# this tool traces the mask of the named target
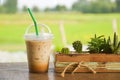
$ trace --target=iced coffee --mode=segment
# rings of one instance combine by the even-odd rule
[[[39,41],[35,40],[31,40],[33,41],[27,40],[26,42],[27,52],[29,68],[30,72],[47,72],[48,68],[49,60],[50,51],[51,45],[51,40],[47,40],[41,41],[37,40]]]
[[[25,34],[25,38],[27,53],[28,62],[29,72],[39,72],[37,73],[42,72],[46,72],[48,71],[49,61],[51,49],[51,45],[52,35],[51,33],[47,33],[43,32],[45,33],[41,32],[43,33],[39,33],[39,36],[37,36],[33,33],[27,34],[29,33]]]

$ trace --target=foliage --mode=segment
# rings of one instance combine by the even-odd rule
[[[103,53],[112,53],[111,44],[111,42],[110,35],[107,40],[104,38],[103,51]]]
[[[115,3],[114,3],[109,0],[90,0],[92,1],[84,0],[79,0],[72,5],[72,10],[81,11],[79,12],[88,13],[109,13],[114,11],[115,9]]]
[[[69,52],[69,48],[62,48],[61,50],[61,54],[69,54],[70,50]]]
[[[114,54],[120,54],[120,41],[118,41],[118,35],[115,33],[114,32],[113,40],[112,44],[111,42],[110,35],[106,41],[106,38],[104,38],[104,35],[99,36],[97,37],[95,33],[95,37],[90,39],[92,40],[89,42],[88,43],[88,48],[86,49],[88,49],[90,53],[99,53]],[[82,45],[81,41],[75,41],[72,43],[74,50],[75,48],[76,52],[81,53],[82,51]],[[70,53],[69,52],[69,49],[67,48],[62,48],[61,53],[66,54]]]
[[[120,41],[118,41],[118,35],[115,33],[114,32],[113,43],[111,47],[112,47],[112,52],[115,53],[119,53],[120,55],[120,50],[119,52],[120,46]]]
[[[72,5],[72,10],[74,10],[84,12],[89,11],[89,7],[90,8],[89,6],[88,8],[89,4],[87,0],[79,0]]]
[[[66,11],[67,10],[66,6],[62,5],[56,5],[55,9],[53,10],[58,11]]]
[[[113,3],[109,0],[98,0],[95,2],[91,2],[91,12],[96,13],[108,13],[112,12],[115,8],[114,3]]]
[[[27,6],[23,6],[22,10],[23,12],[27,12]]]
[[[46,12],[52,11],[51,8],[47,7],[43,10]]]
[[[82,51],[82,45],[81,41],[75,41],[72,43],[74,50],[75,48],[76,52],[81,53]]]
[[[118,41],[118,35],[115,33],[114,32],[113,41],[112,43],[109,35],[108,39],[104,38],[103,40],[103,36],[101,36],[97,37],[96,34],[94,38],[93,39],[92,37],[90,42],[88,42],[88,49],[90,53],[107,53],[120,54],[120,41]]]
[[[99,36],[97,37],[95,33],[95,37],[90,39],[92,40],[89,42],[88,43],[88,49],[90,53],[101,53],[103,44],[104,44],[104,35]]]
[[[116,11],[119,12],[120,12],[120,0],[116,0]]]
[[[0,6],[0,13],[4,13],[5,12],[5,8],[2,6]]]
[[[85,13],[109,13],[113,12],[117,11],[115,12],[120,12],[120,0],[115,0],[114,2],[111,0],[77,0],[77,1],[73,3],[71,11],[79,11]],[[4,0],[6,1],[1,8],[1,5],[0,7],[0,13],[13,13],[17,12],[17,0]],[[48,7],[44,9],[45,12],[52,11],[59,11],[57,12],[62,11],[68,11],[68,10],[65,5],[57,5],[53,8],[50,8]],[[34,6],[33,9],[34,13],[35,12],[41,11],[36,7],[38,6]],[[22,10],[24,12],[26,11],[26,7],[24,6]]]
[[[109,37],[106,42],[106,39],[104,39],[103,52],[105,53],[109,53],[120,54],[120,41],[118,41],[118,35],[115,33],[114,32],[113,41],[112,43],[110,37]]]
[[[32,9],[33,12],[39,12],[39,8],[36,6],[35,5]]]
[[[6,0],[6,1],[3,6],[5,9],[5,13],[16,13],[17,11],[17,0]]]

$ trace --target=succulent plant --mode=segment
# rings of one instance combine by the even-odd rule
[[[104,40],[103,51],[105,53],[109,53],[120,54],[120,41],[118,41],[118,36],[115,32],[113,38],[113,43],[111,43],[110,36],[107,40],[107,43],[105,38]]]
[[[107,40],[104,38],[104,44],[102,45],[103,51],[101,52],[106,53],[112,53],[111,42],[110,35]]]
[[[98,37],[95,35],[95,36],[93,39],[92,37],[90,42],[88,42],[88,49],[90,53],[104,53],[111,54],[112,53],[116,54],[120,54],[120,41],[118,41],[118,36],[115,32],[113,38],[113,42],[111,42],[111,39],[109,35],[108,39],[102,37],[105,37],[103,35]]]
[[[69,48],[62,48],[61,50],[61,54],[69,54]]]
[[[118,35],[115,33],[114,32],[113,43],[111,46],[113,53],[116,53],[120,54],[120,49],[119,51],[120,47],[120,41],[118,41]]]
[[[99,36],[97,37],[95,33],[95,37],[90,39],[92,40],[89,42],[88,43],[88,48],[86,49],[88,49],[90,53],[101,53],[102,51],[102,47],[104,43],[104,35]]]
[[[115,32],[113,38],[113,43],[111,43],[110,37],[108,38],[107,43],[104,43],[105,46],[104,47],[103,52],[110,53],[120,54],[120,41],[118,41],[118,36]],[[107,45],[108,45],[108,46],[107,47]],[[107,51],[107,49],[108,49],[108,50]]]
[[[76,52],[81,53],[82,51],[82,45],[81,41],[75,41],[72,43],[74,50],[75,48]]]

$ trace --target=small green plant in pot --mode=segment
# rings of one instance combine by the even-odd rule
[[[120,54],[120,41],[118,41],[118,35],[115,33],[114,32],[113,43],[111,47],[112,47],[112,52],[118,54]]]
[[[67,47],[61,49],[61,54],[69,54],[70,53],[69,48],[65,48]]]
[[[98,36],[97,38],[96,33],[93,39],[92,37],[90,42],[88,42],[88,48],[86,49],[88,49],[90,53],[101,53],[102,51],[102,47],[104,43],[104,35]]]
[[[115,32],[113,38],[113,42],[111,42],[111,39],[109,35],[108,39],[104,38],[103,34],[102,36],[98,36],[98,38],[95,33],[95,37],[90,39],[92,40],[89,42],[88,43],[88,49],[90,53],[101,53],[112,54],[112,53],[116,54],[120,54],[120,41],[118,41],[118,36]]]
[[[82,45],[81,41],[75,41],[72,43],[73,47],[77,53],[81,53],[82,51]]]
[[[113,41],[112,43],[110,37],[106,40],[107,39],[104,39],[103,50],[104,53],[109,53],[120,54],[120,41],[118,41],[118,35],[115,33],[114,32]]]
[[[102,45],[103,51],[101,52],[109,54],[112,53],[111,42],[111,40],[109,36],[107,40],[104,38],[104,44]]]

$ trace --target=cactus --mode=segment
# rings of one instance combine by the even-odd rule
[[[82,45],[81,41],[75,41],[72,43],[74,50],[75,48],[76,52],[81,53],[82,51]]]
[[[61,54],[69,54],[69,48],[62,48],[61,50]]]

